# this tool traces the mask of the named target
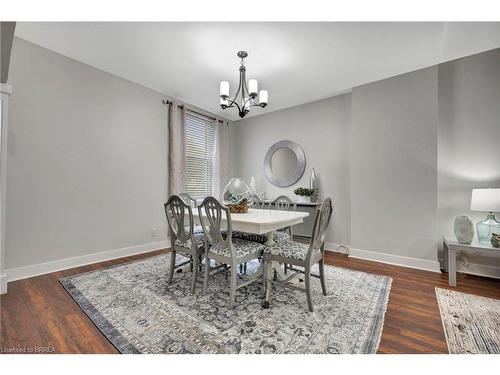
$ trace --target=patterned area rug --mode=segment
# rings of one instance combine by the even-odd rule
[[[500,354],[500,300],[492,299],[439,288],[435,288],[448,347],[450,354]]]
[[[89,317],[121,353],[375,353],[379,344],[392,280],[386,277],[330,266],[325,266],[328,296],[322,296],[319,280],[312,278],[314,313],[308,313],[305,293],[278,286],[273,288],[270,310],[261,307],[263,293],[260,281],[238,290],[234,309],[227,309],[229,285],[224,272],[210,276],[208,295],[201,295],[202,277],[198,281],[196,295],[190,295],[191,272],[174,273],[174,282],[170,285],[166,284],[169,254],[153,257],[140,261],[61,279],[61,283]],[[249,269],[254,271],[259,266],[257,261],[249,265]]]

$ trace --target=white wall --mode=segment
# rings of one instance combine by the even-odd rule
[[[161,102],[163,95],[70,59],[20,39],[15,38],[9,79],[14,91],[10,100],[7,191],[6,268],[8,269],[166,240],[166,230],[162,203],[166,200],[167,182],[167,109]],[[152,238],[151,229],[157,230],[157,236]]]
[[[438,156],[438,209],[440,233],[453,237],[453,220],[458,215],[469,215],[474,222],[484,220],[486,213],[470,212],[471,189],[483,187],[500,187],[500,49],[494,50],[439,65],[439,111]],[[487,274],[492,272],[500,276],[500,272],[487,268],[500,267],[500,257],[477,258],[473,257],[472,262],[481,262],[482,266],[472,265],[477,271]],[[464,269],[459,261],[457,267]]]
[[[351,94],[346,94],[306,104],[235,122],[231,130],[233,168],[232,175],[246,178],[256,177],[257,189],[264,192],[268,198],[274,198],[282,193],[294,197],[293,190],[300,186],[309,187],[310,171],[314,167],[317,173],[322,197],[332,197],[335,206],[333,220],[328,233],[328,242],[350,243],[349,155],[349,128],[351,108]],[[273,185],[265,178],[263,167],[265,154],[271,145],[282,140],[290,140],[298,143],[304,150],[306,157],[306,168],[303,177],[295,184],[288,188],[280,188]]]
[[[437,260],[436,246],[437,232],[436,210],[437,204],[437,67],[432,67],[354,88],[352,94],[351,154],[351,244],[354,248],[407,257],[433,261]]]

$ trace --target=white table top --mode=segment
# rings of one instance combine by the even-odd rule
[[[309,213],[297,211],[286,211],[263,209],[254,209],[250,208],[246,214],[231,214],[232,229],[245,232],[260,234],[264,234],[293,225],[302,223],[305,217],[309,216]],[[193,210],[193,217],[199,222],[197,210]]]
[[[456,238],[452,237],[444,237],[443,239],[448,246],[452,246],[452,247],[461,249],[462,250],[481,250],[497,252],[500,254],[500,248],[496,248],[491,245],[491,244],[479,242],[476,238],[474,238],[471,244],[462,244],[458,242]]]

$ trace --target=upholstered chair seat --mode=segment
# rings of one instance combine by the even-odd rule
[[[265,247],[264,251],[265,253],[297,260],[305,260],[309,249],[309,244],[300,243],[295,241],[285,240],[275,242],[274,246]],[[319,249],[313,249],[313,256],[321,256],[321,250]]]
[[[195,241],[196,245],[199,249],[202,249],[204,245],[204,236],[203,232],[194,232],[193,236],[194,236]],[[192,242],[190,238],[189,238],[185,240],[184,241],[178,238],[174,240],[174,245],[177,246],[185,248],[191,248],[192,246]]]
[[[246,257],[253,254],[258,254],[258,256],[261,256],[266,246],[260,244],[256,242],[239,239],[233,237],[232,244],[236,258]],[[227,257],[231,257],[231,252],[228,246],[212,246],[209,251],[214,253],[220,256]]]
[[[257,242],[257,243],[264,244],[267,242],[268,236],[267,234],[256,234],[238,231],[233,231],[233,239],[241,239],[241,240]],[[273,239],[275,242],[285,240],[290,240],[290,235],[286,232],[277,231],[273,233]],[[226,235],[224,230],[223,235]]]

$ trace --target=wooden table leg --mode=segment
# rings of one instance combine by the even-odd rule
[[[448,264],[449,282],[449,286],[454,287],[456,287],[456,251],[452,249],[448,248]]]

